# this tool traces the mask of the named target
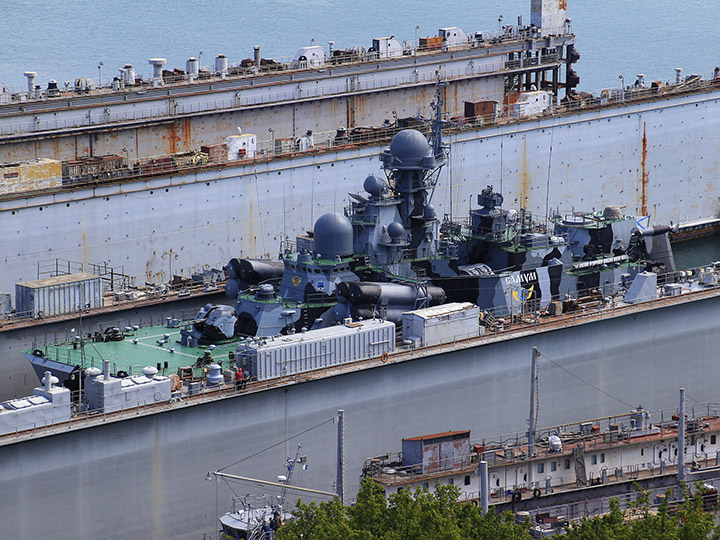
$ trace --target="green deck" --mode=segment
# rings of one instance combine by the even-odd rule
[[[159,373],[166,375],[177,372],[178,367],[192,366],[209,348],[209,344],[196,347],[188,347],[180,344],[180,329],[186,324],[182,324],[177,328],[169,328],[165,326],[152,326],[125,333],[125,339],[121,341],[107,342],[96,342],[91,339],[84,340],[84,362],[79,344],[75,348],[72,341],[43,346],[47,358],[72,365],[80,365],[85,368],[90,367],[97,367],[101,369],[104,360],[110,361],[111,372],[115,373],[119,370],[124,370],[131,374],[140,374],[143,368],[149,366],[156,367],[160,364]],[[216,345],[211,352],[214,362],[222,362],[223,369],[229,366],[228,353],[235,350],[238,340],[230,340]],[[162,345],[157,345],[166,333],[170,338]],[[170,347],[175,349],[174,353],[169,352]],[[195,370],[196,375],[200,375],[200,370]],[[137,344],[132,342],[137,339]],[[168,366],[164,368],[166,361]]]

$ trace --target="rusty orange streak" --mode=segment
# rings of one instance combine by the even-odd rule
[[[644,121],[643,126],[642,148],[641,169],[641,212],[642,216],[648,216],[647,201],[647,188],[649,177],[647,170],[647,147],[646,124]]]

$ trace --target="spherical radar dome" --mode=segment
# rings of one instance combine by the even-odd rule
[[[353,250],[353,233],[352,226],[348,218],[341,214],[337,213],[328,213],[323,215],[315,222],[314,231],[314,252],[319,253],[322,258],[328,259],[332,259],[338,256],[346,256],[352,254]]]
[[[397,239],[401,237],[405,232],[405,230],[402,224],[394,221],[395,222],[390,223],[388,227],[388,235],[393,239]]]
[[[431,149],[425,136],[417,130],[408,129],[398,132],[394,137],[390,145],[390,152],[395,158],[406,159],[421,159],[431,155]]]

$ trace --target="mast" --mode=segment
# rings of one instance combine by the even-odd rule
[[[302,447],[302,444],[298,444],[296,452],[295,458],[289,458],[286,467],[288,472],[286,478],[280,483],[284,484],[279,497],[279,506],[283,507],[287,492],[288,488],[287,487],[291,479],[296,465],[300,460],[300,451]]]
[[[529,457],[533,457],[535,454],[535,435],[537,412],[536,408],[537,396],[537,384],[538,380],[537,365],[537,359],[540,353],[536,347],[532,347],[531,374],[530,405],[528,439],[528,451]]]
[[[337,468],[336,491],[341,503],[344,504],[345,495],[344,490],[345,464],[345,435],[344,410],[338,410],[338,419],[337,462]]]
[[[438,77],[434,101],[431,105],[434,110],[434,118],[432,132],[432,142],[434,157],[439,161],[444,161],[445,158],[442,137],[442,114],[444,102],[442,96],[443,88],[449,86],[447,82],[441,80],[439,71],[437,75]]]
[[[685,480],[685,455],[684,457],[685,449],[685,389],[681,387],[680,392],[679,419],[678,426],[678,482],[682,484]]]

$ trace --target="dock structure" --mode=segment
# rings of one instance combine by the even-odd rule
[[[81,533],[100,537],[110,526],[129,537],[190,539],[216,529],[217,516],[230,509],[231,491],[223,484],[205,482],[206,473],[270,447],[269,451],[227,472],[273,480],[277,462],[287,457],[287,447],[275,443],[302,434],[304,452],[313,464],[296,479],[304,487],[330,491],[336,475],[322,464],[335,462],[337,431],[330,421],[341,403],[345,412],[347,445],[346,495],[356,491],[363,460],[395,448],[399,439],[423,433],[468,429],[476,433],[505,433],[525,430],[527,414],[528,351],[535,345],[542,353],[538,373],[541,396],[563,396],[559,399],[540,399],[539,425],[547,425],[544,418],[560,423],[627,413],[627,405],[611,397],[652,404],[654,408],[674,409],[677,387],[683,386],[695,400],[705,403],[717,401],[715,382],[720,373],[714,354],[720,346],[715,314],[720,299],[714,289],[686,296],[662,298],[653,310],[634,305],[611,311],[589,311],[559,318],[547,326],[519,326],[508,331],[421,349],[400,349],[383,362],[382,357],[317,373],[298,374],[284,379],[250,384],[246,390],[219,388],[174,402],[141,405],[115,412],[74,417],[70,422],[46,425],[0,437],[0,460],[13,465],[0,470],[0,490],[17,494],[0,507],[0,516],[10,537],[34,537],[51,524],[58,538],[72,538]],[[220,502],[217,513],[212,507],[216,492]],[[39,518],[35,508],[44,508]]]
[[[69,88],[15,95],[11,102],[0,105],[0,162],[28,161],[41,157],[66,160],[89,156],[118,155],[134,159],[186,151],[220,143],[239,126],[244,132],[266,134],[271,131],[278,142],[303,136],[309,130],[314,132],[377,125],[398,118],[430,114],[430,104],[438,76],[449,83],[446,95],[449,116],[464,115],[465,102],[490,101],[502,104],[508,91],[548,89],[556,96],[575,76],[570,65],[579,58],[574,48],[575,38],[567,24],[554,35],[542,36],[536,28],[511,26],[501,33],[468,36],[458,28],[440,30],[462,32],[462,37],[437,46],[406,47],[389,54],[376,51],[361,53],[331,51],[325,60],[314,63],[295,61],[284,63],[272,62],[231,70],[221,68],[193,77],[191,68],[187,73],[138,79],[100,88]]]

